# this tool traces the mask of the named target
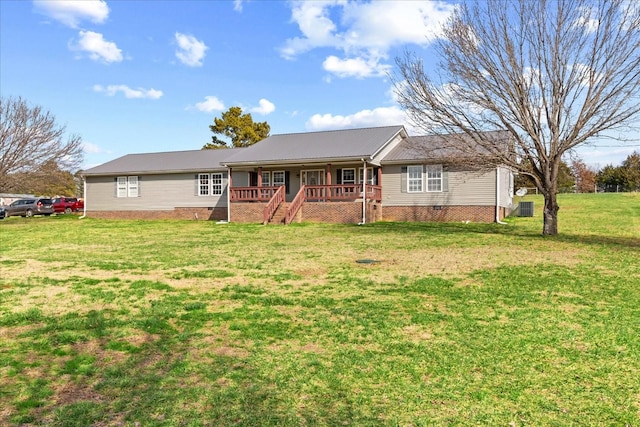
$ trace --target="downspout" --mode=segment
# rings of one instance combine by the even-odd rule
[[[228,170],[227,187],[227,222],[231,222],[231,198],[230,193],[232,182],[232,168],[227,166]]]
[[[367,174],[366,161],[363,159],[360,160],[363,161],[363,176],[362,189],[363,187],[362,196],[362,220],[360,224],[358,225],[362,225],[366,223],[366,190]]]
[[[508,223],[501,221],[499,211],[500,213],[500,168],[498,165],[496,168],[496,202],[495,219],[495,223],[503,225],[507,225]]]
[[[86,217],[87,209],[87,196],[86,198],[87,191],[87,187],[86,178],[87,177],[83,176],[83,197],[84,201],[83,210],[83,215],[78,218],[81,219],[82,219]]]

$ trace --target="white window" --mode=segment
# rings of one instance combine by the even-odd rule
[[[202,173],[198,175],[198,195],[201,196],[217,195],[221,195],[223,191],[223,173]]]
[[[351,168],[353,169],[342,169],[342,183],[345,184],[354,184],[355,182],[355,169]]]
[[[138,177],[136,176],[129,176],[128,179],[128,197],[138,197]]]
[[[271,173],[268,171],[263,171],[262,174],[262,186],[269,187],[267,186],[271,186]]]
[[[139,197],[139,181],[137,176],[122,176],[117,178],[117,191],[116,193],[118,198],[135,197]]]
[[[283,171],[275,171],[272,173],[273,181],[273,186],[284,186],[285,184],[285,172]]]
[[[117,180],[117,197],[120,198],[127,197],[127,187],[128,189],[127,181],[127,177],[118,177]]]
[[[208,196],[210,193],[210,179],[209,174],[200,174],[198,175],[199,187],[198,185],[199,190],[198,194],[201,196]]]
[[[375,178],[373,174],[373,169],[371,168],[367,168],[366,170],[367,184],[372,185],[374,185],[375,181]],[[360,168],[359,171],[358,179],[358,183],[362,183],[363,181],[363,176],[364,168]]]
[[[211,176],[211,194],[214,195],[221,195],[223,191],[223,177],[222,173],[212,173]]]
[[[442,180],[443,176],[442,171],[442,165],[426,165],[427,192],[442,192]]]
[[[407,192],[423,192],[423,178],[422,174],[423,170],[422,165],[416,166],[407,166]]]

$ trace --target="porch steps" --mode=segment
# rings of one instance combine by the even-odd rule
[[[283,202],[278,208],[274,214],[272,219],[268,223],[271,224],[284,225],[285,221],[286,211],[289,204],[287,202]]]

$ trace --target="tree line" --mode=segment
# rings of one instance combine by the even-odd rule
[[[558,193],[565,193],[571,192],[582,193],[607,192],[629,192],[640,191],[640,153],[634,151],[619,166],[607,165],[599,169],[589,166],[581,159],[575,158],[568,162],[564,160],[560,162],[558,177]],[[528,176],[523,174],[516,177],[515,184],[516,188],[535,188],[535,182]]]

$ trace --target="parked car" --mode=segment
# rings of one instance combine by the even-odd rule
[[[4,219],[6,216],[6,211],[4,207],[2,206],[0,206],[0,219]]]
[[[70,213],[82,210],[84,207],[84,202],[82,199],[78,199],[74,197],[58,197],[53,199],[53,206],[56,213]]]
[[[30,198],[26,199],[20,199],[15,201],[9,205],[3,207],[6,217],[11,216],[15,216],[30,217],[34,215],[42,215],[49,216],[55,212],[53,206],[52,200],[48,198]]]

